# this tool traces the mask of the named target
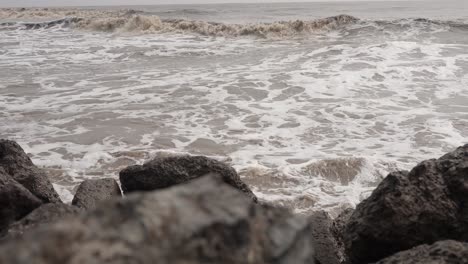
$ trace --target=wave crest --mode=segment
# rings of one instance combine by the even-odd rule
[[[22,19],[44,20],[46,18],[53,19],[52,21],[33,23],[7,23],[0,24],[2,28],[14,26],[25,29],[30,29],[49,28],[55,26],[69,26],[76,29],[96,31],[124,33],[190,33],[208,36],[239,37],[237,36],[252,36],[268,38],[273,37],[285,37],[308,34],[326,30],[331,30],[358,21],[355,17],[347,15],[340,15],[321,19],[306,21],[302,20],[290,21],[281,21],[269,23],[234,24],[178,19],[161,19],[157,16],[145,14],[141,12],[132,10],[106,11],[95,10],[53,9],[0,9],[0,16],[13,20]]]
[[[295,20],[297,21],[283,21],[271,23],[241,24],[228,24],[212,22],[195,21],[180,19],[169,19],[161,20],[158,16],[136,15],[124,17],[97,19],[85,19],[74,25],[76,27],[82,29],[112,32],[141,32],[180,33],[194,33],[209,36],[220,36],[229,37],[246,36],[269,37],[280,37],[311,33],[323,30],[327,30],[334,29],[341,26],[358,21],[358,19],[354,17],[346,15],[342,15],[321,19],[309,21]]]
[[[163,27],[162,21],[158,17],[154,16],[133,15],[128,17],[116,17],[89,19],[83,19],[73,25],[73,27],[81,29],[98,31],[113,32],[139,32],[144,31],[155,32],[160,31]]]
[[[11,20],[12,22],[0,23],[0,30],[21,29],[36,29],[56,27],[69,27],[81,30],[121,33],[139,34],[144,33],[166,33],[197,34],[207,36],[236,37],[243,36],[251,36],[263,38],[288,38],[297,36],[301,37],[319,32],[340,29],[349,25],[357,25],[357,27],[346,27],[346,29],[355,30],[363,29],[365,33],[369,29],[385,30],[398,32],[416,29],[420,32],[439,30],[468,30],[468,23],[464,20],[452,20],[446,21],[423,18],[410,18],[391,20],[360,20],[354,16],[342,15],[313,20],[278,21],[270,23],[236,24],[180,19],[165,19],[139,11],[131,10],[116,10],[112,11],[100,10],[66,9],[46,9],[0,9],[0,17],[4,20]],[[47,19],[50,21],[33,23],[17,22],[13,21],[43,21]]]

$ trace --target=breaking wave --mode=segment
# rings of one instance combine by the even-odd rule
[[[75,18],[63,18],[65,19],[61,19],[43,22],[11,22],[1,23],[0,26],[2,28],[18,28],[30,30],[37,29],[50,28],[58,26],[63,27],[67,27],[72,25],[82,20],[83,19]]]
[[[357,157],[347,157],[345,158],[333,158],[318,160],[312,160],[304,164],[297,166],[294,170],[285,171],[277,168],[271,169],[259,166],[254,166],[243,168],[238,171],[245,182],[252,186],[261,199],[267,196],[276,204],[280,204],[285,207],[294,208],[296,212],[303,213],[320,210],[323,208],[328,208],[328,212],[335,217],[344,209],[351,207],[355,207],[362,199],[366,198],[370,193],[388,173],[399,169],[396,164],[391,163],[371,158]],[[336,204],[336,200],[347,201],[347,203]]]
[[[85,19],[74,25],[78,28],[83,29],[105,31],[116,32],[114,31],[133,32],[137,31],[152,32],[161,32],[166,33],[170,32],[181,33],[193,33],[210,36],[254,36],[263,37],[276,36],[280,37],[315,32],[319,30],[327,30],[351,23],[355,22],[359,19],[346,15],[342,15],[321,19],[309,21],[304,21],[300,20],[294,21],[283,21],[271,23],[241,24],[228,24],[212,22],[197,21],[193,21],[181,19],[168,19],[162,20],[155,16],[136,15],[124,18],[118,18],[91,20]]]
[[[408,27],[433,25],[468,30],[468,24],[464,21],[440,21],[421,18],[396,20],[392,21],[381,20],[373,21],[364,21],[349,15],[342,15],[312,20],[281,21],[269,23],[231,24],[224,23],[200,21],[181,19],[162,19],[157,16],[144,13],[140,11],[130,10],[109,11],[70,9],[49,9],[0,9],[0,17],[13,20],[39,19],[43,21],[34,23],[18,22],[8,22],[0,23],[0,29],[5,30],[17,28],[22,29],[38,29],[56,27],[70,27],[75,29],[116,33],[185,33],[209,36],[235,37],[242,36],[253,36],[265,38],[282,38],[294,36],[299,36],[342,28],[349,25],[367,26],[372,25],[376,27],[396,27],[403,30]],[[50,19],[44,22],[46,18]]]
[[[241,36],[276,37],[292,36],[303,34],[308,34],[322,30],[328,30],[335,29],[341,26],[358,21],[354,16],[342,15],[309,21],[295,20],[297,21],[282,21],[270,23],[240,24],[228,24],[213,22],[195,21],[180,19],[165,19],[163,20],[156,16],[142,15],[138,14],[129,16],[117,17],[93,18],[83,18],[77,17],[65,18],[51,21],[34,23],[1,23],[0,27],[11,27],[16,26],[25,29],[31,29],[48,28],[56,26],[69,26],[73,28],[84,30],[125,33],[193,33],[208,36],[236,37]]]

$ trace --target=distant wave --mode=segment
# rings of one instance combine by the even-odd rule
[[[464,30],[468,30],[468,24],[462,21],[440,21],[421,18],[411,19],[364,21],[349,15],[341,15],[313,20],[280,21],[268,23],[230,24],[225,23],[198,21],[181,19],[161,19],[157,16],[144,14],[140,11],[130,10],[108,11],[71,9],[0,9],[0,16],[14,20],[30,18],[34,19],[57,18],[49,21],[33,23],[19,22],[12,22],[0,23],[0,29],[10,29],[14,28],[25,29],[39,29],[57,27],[69,27],[82,30],[124,33],[189,33],[210,36],[236,37],[241,36],[252,36],[266,38],[281,38],[304,35],[329,30],[337,29],[360,22],[366,24],[370,23],[379,26],[400,27],[403,31],[406,26],[432,25],[447,26]]]
[[[193,21],[181,19],[166,19],[162,20],[155,16],[147,16],[138,15],[134,16],[121,18],[83,20],[75,24],[78,28],[113,32],[118,31],[130,32],[139,31],[162,32],[193,33],[210,36],[256,36],[260,37],[279,36],[288,36],[314,32],[320,30],[333,29],[351,23],[356,22],[358,19],[351,16],[342,15],[321,19],[309,21],[295,20],[297,21],[283,21],[271,23],[239,24],[228,24],[212,22],[197,21]]]
[[[175,15],[180,14],[184,15],[188,14],[197,15],[206,15],[215,14],[216,12],[217,11],[209,10],[202,10],[186,8],[187,9],[179,9],[169,10],[161,13],[167,14],[171,14]]]
[[[302,20],[290,21],[281,21],[270,23],[236,24],[230,24],[214,22],[196,21],[181,19],[161,19],[157,16],[144,14],[138,11],[130,10],[109,11],[70,9],[0,9],[0,17],[9,18],[13,20],[24,19],[39,19],[52,18],[54,19],[46,22],[30,23],[19,22],[13,23],[1,23],[0,27],[16,27],[24,29],[33,29],[48,28],[56,26],[64,27],[65,26],[85,30],[112,32],[159,33],[192,33],[210,36],[224,36],[228,37],[245,36],[270,37],[279,37],[310,33],[322,30],[329,30],[358,21],[357,18],[347,15],[340,15],[321,19],[306,21]]]
[[[0,26],[8,26],[10,27],[15,26],[20,27],[24,29],[29,29],[29,30],[33,29],[50,28],[58,26],[67,27],[65,26],[70,26],[83,20],[84,19],[76,18],[65,18],[61,19],[43,22],[22,22],[10,23],[12,22],[0,24]]]
[[[468,30],[468,21],[464,20],[436,20],[425,18],[403,18],[405,19],[391,20],[382,20],[372,21],[378,24],[384,26],[392,25],[403,26],[408,25],[412,26],[419,25],[428,26],[432,25],[439,26],[446,26],[452,28],[456,28],[466,30]]]
[[[138,15],[130,15],[132,16],[95,18],[81,18],[77,17],[67,18],[44,22],[32,23],[1,23],[0,27],[11,27],[15,25],[24,29],[33,29],[48,28],[56,26],[68,26],[79,29],[86,30],[110,32],[173,33],[194,33],[209,36],[217,36],[234,37],[238,36],[277,37],[289,36],[316,32],[320,30],[328,30],[337,28],[337,27],[358,21],[354,16],[342,15],[309,21],[298,20],[294,21],[282,21],[270,23],[240,24],[228,24],[212,22],[195,21],[180,19],[165,19],[163,20],[156,16]]]

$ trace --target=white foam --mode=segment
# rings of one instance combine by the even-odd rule
[[[207,37],[182,34],[129,35],[91,32],[62,28],[54,28],[28,31],[0,30],[0,47],[7,46],[0,56],[0,136],[20,141],[37,165],[61,174],[53,179],[56,187],[66,201],[70,201],[73,187],[86,177],[116,177],[120,169],[130,164],[141,163],[156,155],[171,155],[185,153],[202,154],[229,162],[238,170],[260,198],[291,206],[300,212],[325,209],[335,214],[345,207],[354,206],[371,192],[381,177],[392,170],[410,168],[423,159],[434,158],[466,141],[468,131],[466,122],[468,91],[467,42],[450,43],[436,34],[452,34],[439,27],[427,32],[427,27],[413,26],[410,32],[401,32],[385,24],[365,22],[350,27],[348,32],[335,31],[303,39],[268,40],[248,38]],[[358,165],[358,173],[347,183],[303,171],[307,166],[322,160],[363,159]]]
[[[54,189],[56,190],[60,197],[63,202],[66,203],[70,204],[72,202],[74,195],[69,189],[61,185],[57,184],[53,184]]]

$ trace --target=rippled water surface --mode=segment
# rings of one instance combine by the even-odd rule
[[[434,158],[466,142],[468,135],[468,24],[465,6],[433,7],[415,17],[417,5],[398,3],[391,7],[358,3],[344,5],[322,4],[241,5],[144,7],[145,12],[97,9],[0,10],[0,82],[0,137],[17,140],[31,155],[36,164],[47,168],[57,189],[65,200],[70,200],[75,186],[86,177],[117,177],[120,169],[158,155],[177,153],[203,154],[228,162],[238,170],[260,198],[289,206],[301,211],[325,209],[334,214],[346,207],[353,206],[366,196],[389,171],[410,168],[423,159]],[[402,11],[388,14],[389,7]],[[342,13],[350,15],[322,19]],[[316,11],[320,6],[323,16]]]

